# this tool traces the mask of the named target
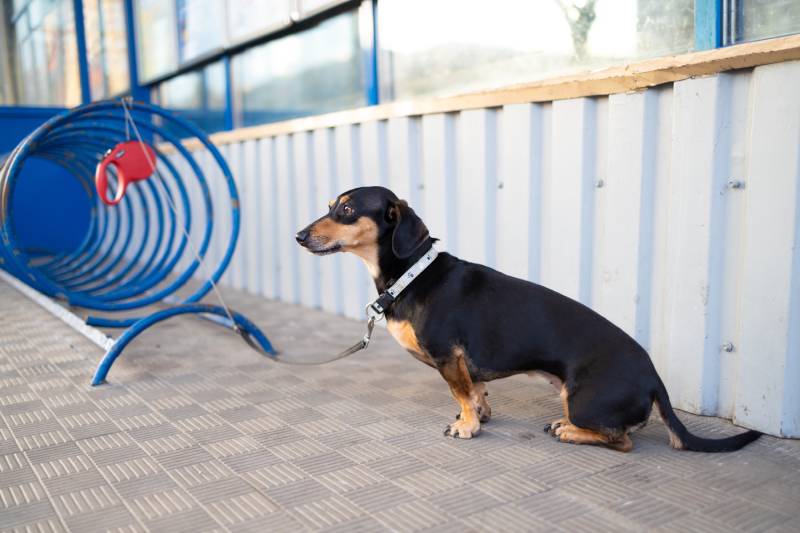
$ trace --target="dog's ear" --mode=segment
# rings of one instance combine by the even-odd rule
[[[425,243],[429,236],[429,231],[420,218],[408,205],[406,201],[402,200],[396,200],[388,209],[386,213],[387,222],[394,225],[392,237],[392,249],[394,254],[399,258],[404,259],[410,256],[421,246]]]

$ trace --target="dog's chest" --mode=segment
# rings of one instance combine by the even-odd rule
[[[390,333],[399,344],[413,355],[417,359],[430,366],[435,366],[431,358],[420,345],[411,323],[407,321],[399,320],[388,320],[387,324],[387,328]]]

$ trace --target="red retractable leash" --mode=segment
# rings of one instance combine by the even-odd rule
[[[96,168],[95,183],[98,194],[103,202],[108,205],[117,205],[123,197],[129,184],[138,181],[145,180],[152,175],[154,170],[152,164],[157,159],[154,150],[148,145],[141,141],[133,141],[129,140],[118,144],[108,151]],[[117,174],[117,186],[114,198],[108,199],[108,182],[107,167],[110,165],[114,166]]]

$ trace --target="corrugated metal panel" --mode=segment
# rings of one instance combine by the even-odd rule
[[[224,282],[267,296],[361,318],[363,305],[373,292],[366,270],[356,257],[335,256],[316,258],[302,252],[293,242],[293,232],[324,213],[327,201],[350,187],[383,183],[411,203],[449,252],[549,286],[593,307],[629,332],[650,351],[677,407],[693,412],[733,417],[738,423],[775,434],[800,436],[800,110],[795,88],[800,86],[800,63],[792,62],[686,81],[635,93],[376,121],[243,142],[225,149],[243,193],[244,220],[241,246]],[[743,181],[744,188],[731,188],[730,181]]]

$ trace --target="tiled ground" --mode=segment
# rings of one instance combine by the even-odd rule
[[[266,361],[225,330],[198,319],[175,320],[157,328],[128,349],[111,372],[109,385],[90,389],[87,383],[101,354],[96,347],[0,281],[0,531],[231,531],[520,530],[798,531],[800,521],[800,442],[765,438],[736,454],[708,455],[670,450],[662,423],[657,420],[634,436],[635,450],[629,454],[557,443],[541,432],[542,425],[559,415],[560,403],[550,387],[524,376],[489,384],[494,417],[478,438],[466,442],[445,438],[441,431],[458,410],[437,373],[408,356],[381,330],[370,349],[343,361],[320,367],[287,366]],[[229,292],[234,305],[260,324],[282,350],[295,356],[338,351],[362,336],[361,323]],[[735,428],[721,420],[682,415],[693,430],[708,435],[731,433]]]

